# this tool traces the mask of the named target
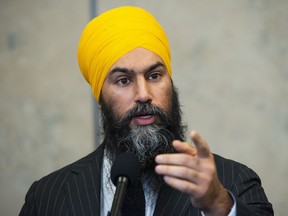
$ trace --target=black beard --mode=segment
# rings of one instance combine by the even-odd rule
[[[184,127],[181,123],[181,111],[179,102],[177,89],[173,85],[171,100],[169,104],[170,113],[166,113],[163,109],[153,105],[149,102],[139,102],[134,107],[127,111],[125,115],[119,119],[116,118],[112,110],[113,102],[107,102],[101,101],[102,121],[104,140],[104,148],[111,162],[113,162],[116,157],[122,153],[129,151],[134,153],[138,157],[142,171],[148,171],[154,168],[155,164],[154,159],[156,155],[166,153],[173,153],[172,141],[176,139],[179,140],[183,140],[184,136]],[[159,123],[155,124],[139,126],[134,129],[129,128],[129,124],[133,118],[144,112],[157,116],[159,120]]]

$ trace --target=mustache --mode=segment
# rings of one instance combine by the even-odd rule
[[[154,115],[158,117],[159,117],[160,123],[162,125],[168,125],[172,123],[172,119],[168,114],[166,111],[159,107],[148,102],[138,102],[137,104],[126,112],[123,117],[121,117],[119,121],[115,123],[114,128],[116,129],[120,129],[123,127],[127,126],[132,119],[137,116],[142,115]]]

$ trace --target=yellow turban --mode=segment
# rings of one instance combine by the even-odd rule
[[[79,42],[78,53],[78,61],[80,69],[83,75],[92,88],[93,94],[98,102],[104,80],[112,65],[124,55],[138,47],[141,47],[151,51],[159,55],[162,59],[167,69],[170,76],[172,75],[170,61],[170,51],[168,39],[163,29],[154,17],[148,12],[140,8],[132,6],[124,6],[107,11],[90,21],[84,29]]]

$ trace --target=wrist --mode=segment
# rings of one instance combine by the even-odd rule
[[[227,215],[230,213],[231,209],[233,206],[233,199],[227,190],[223,187],[220,193],[216,196],[214,200],[209,207],[200,210],[204,213],[205,216],[219,216]]]

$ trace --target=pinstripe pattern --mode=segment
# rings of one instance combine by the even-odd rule
[[[33,183],[28,192],[25,198],[25,202],[19,216],[55,216],[88,216],[93,215],[100,216],[100,198],[101,172],[103,153],[102,145],[94,152],[80,160],[57,171]],[[274,215],[272,206],[268,201],[261,185],[261,181],[255,172],[243,165],[234,161],[225,159],[217,155],[214,155],[219,178],[223,185],[235,196],[237,204],[237,216],[245,216],[254,215],[269,216]],[[180,192],[171,188],[164,184],[160,190],[154,213],[155,216],[201,216],[200,211],[192,206],[188,195]]]
[[[261,183],[260,179],[256,173],[248,167],[234,161],[225,159],[215,154],[215,160],[217,168],[219,178],[222,183],[226,188],[232,192],[236,199],[237,205],[237,215],[259,215],[263,216],[274,215],[273,211],[272,206],[268,201],[263,188],[261,187]]]

